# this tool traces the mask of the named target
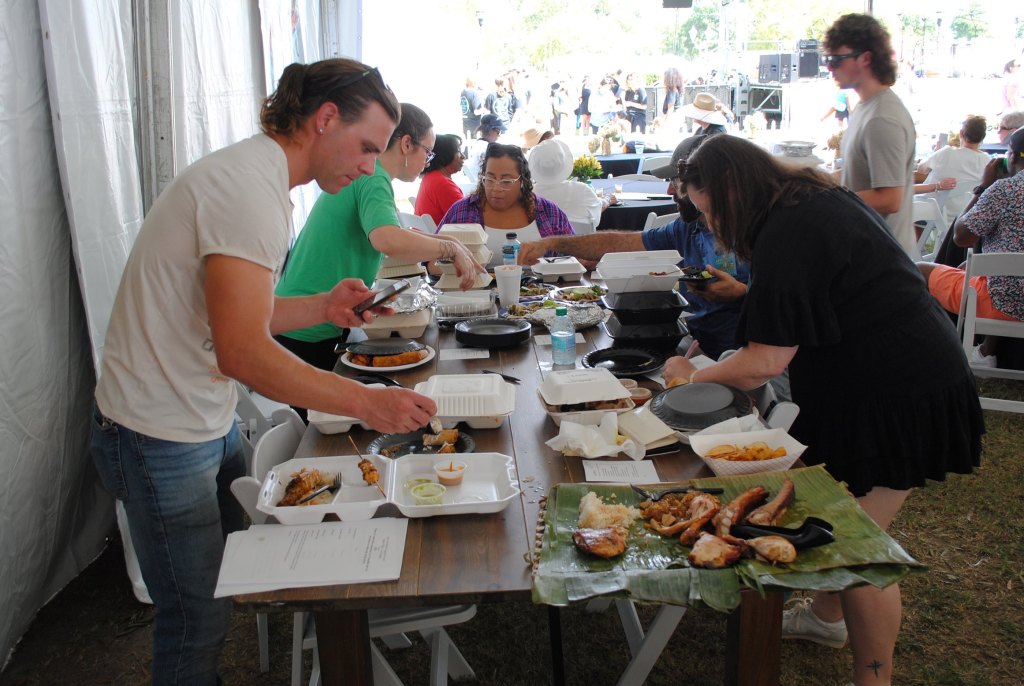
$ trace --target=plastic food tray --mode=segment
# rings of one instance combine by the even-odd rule
[[[334,434],[347,432],[357,425],[368,431],[370,427],[366,422],[357,418],[344,416],[335,415],[315,410],[308,410],[308,416],[309,424],[313,426],[323,434]],[[365,385],[370,388],[385,388],[384,384],[378,383]]]
[[[476,429],[497,428],[515,408],[515,386],[503,380],[500,376],[492,374],[465,374],[461,375],[435,375],[426,381],[418,383],[415,387],[416,391],[431,398],[437,405],[437,416],[446,428],[453,427],[462,420],[470,427]]]
[[[657,250],[655,251],[634,251],[606,253],[597,264],[598,271],[607,266],[632,266],[633,264],[647,266],[653,264],[670,264],[674,265],[681,261],[682,257],[677,250]]]
[[[343,521],[358,521],[371,519],[380,505],[388,501],[376,486],[366,485],[358,465],[360,457],[355,455],[312,458],[301,458],[289,460],[270,469],[265,477],[257,501],[257,509],[275,517],[280,523],[292,525],[319,523],[328,514],[335,514]],[[340,472],[342,476],[342,487],[335,493],[332,502],[320,505],[278,506],[292,475],[302,468],[317,469],[330,477]],[[377,466],[383,490],[387,493],[386,481],[389,459],[376,455],[368,455],[367,458]]]
[[[487,234],[485,229],[479,224],[447,224],[439,228],[438,233],[451,237],[468,246],[473,245],[487,244]]]
[[[396,314],[391,316],[377,318],[372,322],[361,326],[369,339],[388,338],[395,334],[402,338],[416,338],[422,336],[430,322],[432,312],[428,309],[424,309],[413,312]]]
[[[636,268],[605,267],[596,271],[593,276],[602,281],[610,293],[629,293],[645,291],[664,291],[671,290],[677,283],[682,273],[676,264],[671,265],[643,266]],[[662,275],[650,275],[649,271],[666,272]]]
[[[613,410],[583,410],[567,412],[558,412],[553,410],[554,405],[547,403],[538,390],[538,395],[545,410],[556,426],[560,426],[563,421],[569,421],[585,425],[599,425],[604,415],[613,412],[621,415],[622,414],[634,410],[636,406],[631,397],[624,407]],[[627,398],[629,393],[627,390]]]
[[[440,505],[418,505],[406,485],[410,480],[427,479],[436,483],[437,479],[432,466],[440,458],[436,455],[407,455],[394,460],[393,478],[389,481],[388,499],[395,504],[403,515],[412,518],[471,513],[490,513],[502,511],[521,494],[512,457],[498,453],[466,453],[457,455],[458,460],[467,464],[461,485],[447,486]]]
[[[616,400],[630,397],[630,393],[609,370],[601,368],[595,369],[578,369],[553,371],[547,374],[539,389],[542,399],[548,404],[557,406],[565,404],[604,400]]]

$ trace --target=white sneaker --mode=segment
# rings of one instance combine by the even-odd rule
[[[992,368],[997,368],[997,359],[995,355],[985,355],[981,353],[980,346],[974,346],[971,351],[970,362],[971,366],[980,366]]]
[[[835,648],[842,648],[847,640],[847,632],[845,621],[841,619],[835,622],[827,622],[817,617],[812,610],[813,599],[808,597],[794,599],[791,603],[791,608],[784,611],[782,625],[782,638],[807,640]]]

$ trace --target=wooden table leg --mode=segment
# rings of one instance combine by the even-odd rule
[[[781,620],[783,601],[783,593],[770,592],[763,598],[755,591],[743,591],[740,606],[729,615],[727,622],[727,637],[725,663],[725,686],[778,686],[780,675]]]
[[[368,612],[364,610],[339,610],[314,613],[321,673],[323,686],[337,686],[372,685],[373,677],[368,620]]]
[[[549,636],[551,652],[552,666],[552,681],[554,686],[564,686],[565,682],[564,667],[564,660],[561,625],[560,608],[555,606],[548,606],[549,630]]]

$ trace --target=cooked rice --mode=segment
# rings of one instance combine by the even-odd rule
[[[633,521],[641,517],[641,511],[635,507],[618,504],[606,504],[592,491],[586,494],[580,501],[580,511],[579,526],[585,528],[604,528],[615,526],[630,527]]]

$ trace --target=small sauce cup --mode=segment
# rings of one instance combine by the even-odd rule
[[[467,466],[465,462],[450,460],[445,460],[434,463],[434,470],[440,484],[447,486],[455,486],[462,483],[465,470]]]
[[[642,387],[638,387],[636,388],[630,389],[630,395],[636,406],[640,406],[647,402],[652,396],[652,390]]]
[[[412,487],[411,492],[417,505],[438,505],[442,504],[444,495],[446,491],[445,485],[430,482],[428,483],[421,483]]]

